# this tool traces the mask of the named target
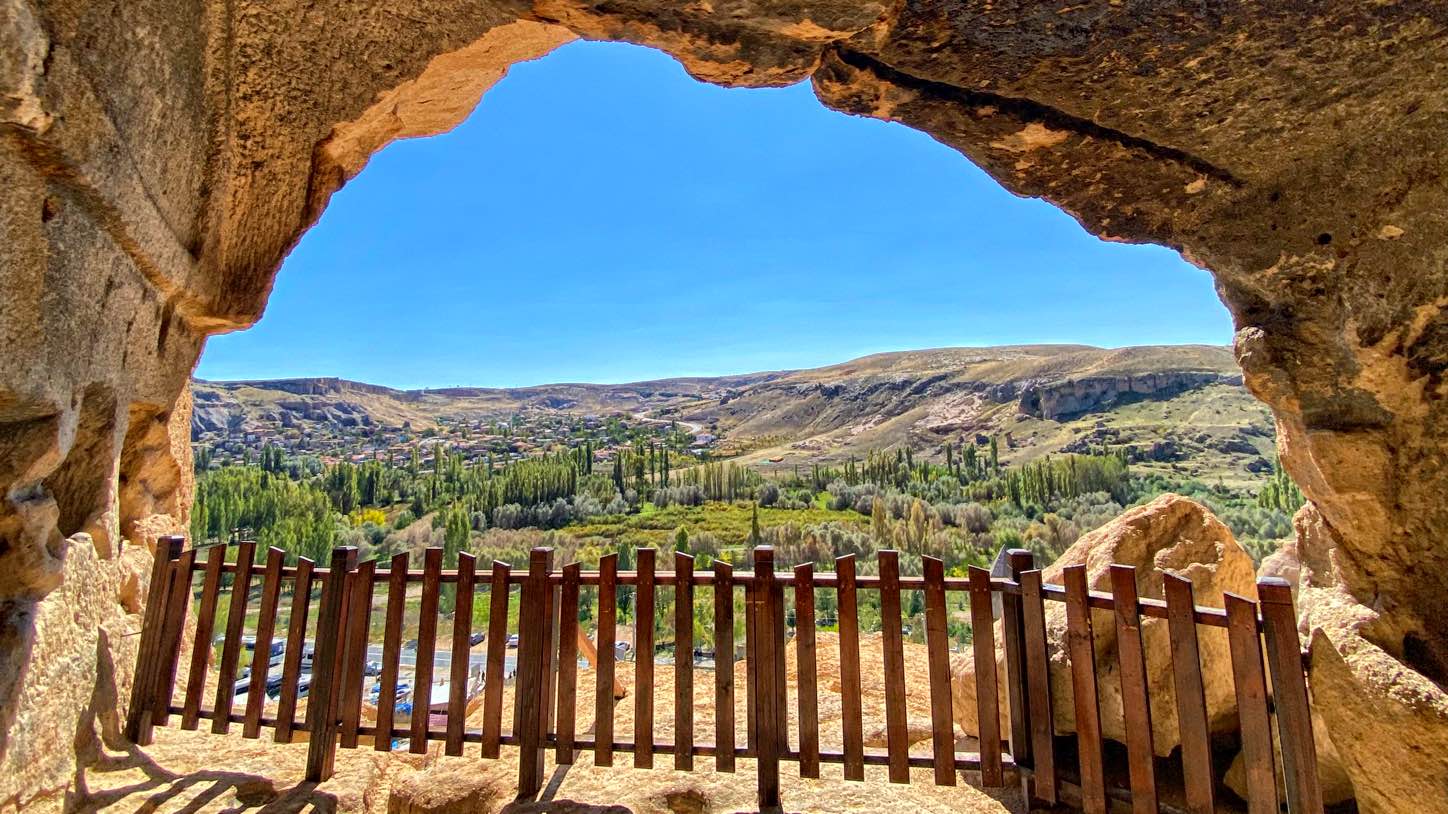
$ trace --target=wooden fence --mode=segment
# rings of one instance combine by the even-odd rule
[[[304,559],[293,567],[273,548],[258,568],[254,543],[210,548],[204,558],[175,537],[160,540],[148,597],[126,734],[143,745],[174,714],[186,730],[207,719],[216,734],[239,722],[243,737],[256,738],[265,726],[281,744],[304,732],[309,738],[308,779],[329,778],[337,746],[354,749],[364,737],[383,752],[404,738],[413,753],[441,741],[446,754],[497,758],[501,745],[519,749],[519,794],[534,797],[544,784],[545,749],[564,765],[590,750],[597,766],[613,766],[615,753],[631,753],[634,767],[653,767],[655,754],[672,754],[675,770],[692,770],[696,757],[712,758],[717,771],[734,772],[737,757],[755,760],[760,808],[779,807],[781,762],[795,762],[802,777],[820,777],[822,764],[841,764],[844,780],[862,780],[865,765],[887,766],[891,782],[910,783],[910,768],[931,768],[936,784],[953,785],[962,774],[986,788],[1017,782],[1034,802],[1104,813],[1112,802],[1141,814],[1160,810],[1141,628],[1142,616],[1167,620],[1180,738],[1185,811],[1211,812],[1217,790],[1198,648],[1198,627],[1225,628],[1229,642],[1251,814],[1280,812],[1274,762],[1281,757],[1289,813],[1317,814],[1323,807],[1291,589],[1279,579],[1258,581],[1258,602],[1228,594],[1223,609],[1196,607],[1190,581],[1167,574],[1163,601],[1138,598],[1133,568],[1112,566],[1112,593],[1089,592],[1084,566],[1065,568],[1064,585],[1044,584],[1027,551],[1011,551],[1009,579],[973,567],[966,578],[946,577],[942,561],[925,556],[922,576],[901,576],[897,552],[880,551],[877,575],[857,575],[854,556],[839,557],[832,573],[816,573],[810,563],[777,573],[772,548],[756,548],[749,573],[717,560],[709,570],[696,570],[689,554],[676,554],[672,571],[657,571],[656,551],[640,549],[635,572],[618,571],[616,554],[603,557],[598,571],[584,572],[577,563],[557,569],[549,549],[534,549],[523,574],[498,561],[481,574],[473,555],[460,554],[458,568],[443,570],[441,549],[427,549],[419,571],[400,553],[384,568],[358,560],[355,548],[336,548],[326,568]],[[413,686],[425,696],[433,685],[441,585],[455,585],[448,700],[445,717],[414,713],[400,727],[396,702],[408,585],[422,585]],[[1117,633],[1126,748],[1126,783],[1109,783],[1099,707],[1091,609],[1111,611]],[[901,591],[923,591],[932,736],[930,755],[909,754]],[[978,752],[956,752],[946,594],[968,593],[980,734]],[[842,749],[822,749],[819,732],[815,600],[819,588],[837,592]],[[881,752],[864,747],[858,595],[879,592],[887,747]],[[712,671],[717,715],[710,743],[694,727],[693,607],[700,587],[709,588],[714,606],[714,650],[721,667]],[[620,585],[633,588],[636,619],[632,742],[614,739],[615,616]],[[654,739],[655,599],[659,587],[674,591],[674,742]],[[1073,767],[1071,739],[1055,733],[1045,619],[1045,602],[1064,602],[1075,726]],[[592,738],[577,733],[580,589],[597,590],[597,655]],[[489,601],[481,728],[465,725],[473,602]],[[380,594],[384,628],[374,724],[361,721],[369,626]],[[735,590],[745,593],[746,743],[735,743]],[[503,712],[510,588],[520,585],[514,706],[507,729]],[[786,688],[786,590],[794,592],[797,730],[790,733]],[[213,701],[205,699],[223,574],[231,577]],[[185,687],[175,687],[187,615],[195,626]],[[302,669],[313,588],[320,584],[311,670]],[[264,714],[276,642],[283,642],[275,714]],[[1005,686],[998,686],[993,601],[999,596]],[[245,706],[237,710],[237,676],[248,643],[251,651]],[[242,639],[253,585],[260,580],[254,640]],[[291,594],[287,630],[275,629],[284,592]],[[1007,732],[998,731],[1002,694],[1009,714]],[[197,571],[201,574],[199,604],[191,614]],[[298,718],[299,694],[306,691],[306,711]],[[1274,751],[1272,718],[1281,748]]]

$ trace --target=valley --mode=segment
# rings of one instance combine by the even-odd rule
[[[405,454],[412,444],[445,442],[471,459],[490,454],[500,463],[594,441],[594,455],[607,461],[614,448],[650,437],[657,444],[676,434],[679,462],[730,458],[767,472],[819,465],[840,465],[871,450],[908,447],[925,460],[943,459],[945,444],[985,444],[991,435],[1000,438],[1000,460],[1010,464],[1106,446],[1122,449],[1138,469],[1249,487],[1270,471],[1274,440],[1270,413],[1244,389],[1229,348],[1211,346],[1163,346],[1116,349],[1045,345],[992,348],[957,348],[879,354],[824,368],[708,378],[679,378],[616,385],[560,384],[521,388],[455,388],[406,391],[338,379],[194,383],[193,440],[216,449],[221,460],[257,455],[268,444],[337,461]]]

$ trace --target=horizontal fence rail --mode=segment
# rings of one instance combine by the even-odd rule
[[[862,780],[865,765],[885,767],[890,782],[911,783],[911,769],[929,769],[936,785],[954,785],[963,774],[985,788],[1017,783],[1035,803],[1065,805],[1095,814],[1116,801],[1142,814],[1160,810],[1142,619],[1166,620],[1186,811],[1213,812],[1217,790],[1198,641],[1199,627],[1226,629],[1251,813],[1279,811],[1274,722],[1290,813],[1317,814],[1323,808],[1291,588],[1279,579],[1259,580],[1257,602],[1227,593],[1222,609],[1197,606],[1190,581],[1165,573],[1162,600],[1139,597],[1135,569],[1113,564],[1109,592],[1089,591],[1085,565],[1064,567],[1060,584],[1047,584],[1028,551],[1009,551],[1007,578],[972,566],[965,577],[947,577],[942,560],[924,556],[921,576],[902,575],[897,551],[880,550],[874,575],[858,574],[854,555],[838,557],[826,574],[807,563],[779,572],[771,547],[755,548],[749,572],[721,560],[701,569],[683,552],[661,571],[654,549],[638,549],[636,570],[620,571],[616,554],[603,556],[596,572],[555,564],[551,549],[533,549],[525,570],[459,553],[456,568],[443,569],[443,549],[424,550],[418,570],[408,553],[359,563],[356,548],[336,548],[324,567],[306,559],[288,566],[279,548],[258,553],[253,542],[187,549],[181,537],[162,537],[153,566],[125,732],[143,745],[177,713],[182,728],[224,733],[240,723],[242,737],[308,741],[307,778],[319,782],[331,776],[337,747],[424,752],[436,741],[446,754],[499,758],[501,746],[518,748],[520,797],[533,798],[542,788],[547,751],[561,765],[588,751],[600,768],[629,753],[634,767],[653,767],[657,755],[670,755],[674,770],[690,771],[698,758],[710,758],[720,772],[735,772],[737,758],[754,760],[760,808],[779,807],[781,763],[795,763],[801,777],[820,778],[822,764],[840,765],[845,780]],[[967,597],[979,735],[976,751],[959,751],[954,723],[949,596]],[[1125,737],[1124,779],[1110,777],[1102,727],[1094,628],[1109,617],[1115,635]],[[817,629],[820,590],[833,591],[838,641],[839,748],[821,747]],[[1046,613],[1048,602],[1063,603],[1074,733],[1058,733],[1050,679]],[[926,672],[906,676],[901,596],[922,592]],[[884,750],[865,748],[862,675],[883,675]],[[911,754],[906,681],[928,688],[929,752]],[[861,592],[874,592],[880,611],[880,664],[862,663],[859,612]],[[627,594],[635,621],[632,690],[617,681],[619,601]],[[655,739],[655,677],[659,667],[672,670],[674,723],[671,743]],[[713,681],[696,683],[695,607],[712,608]],[[654,637],[660,586],[672,597],[673,664],[657,664]],[[736,742],[736,652],[744,653],[745,741]],[[712,692],[715,718],[712,734],[695,727],[696,686]],[[633,738],[616,737],[616,706],[631,691]],[[582,628],[579,610],[583,589],[597,597],[594,637]],[[579,699],[580,657],[592,667],[595,697]],[[594,712],[593,732],[579,733],[579,703]],[[736,642],[736,598],[742,593],[744,642]],[[796,677],[793,708],[787,689],[790,640]],[[404,642],[406,617],[416,607],[416,636]],[[486,610],[487,621],[473,630],[474,610]],[[177,688],[181,661],[187,661],[185,682]],[[183,660],[187,630],[194,644]]]

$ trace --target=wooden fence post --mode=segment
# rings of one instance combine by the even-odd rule
[[[229,731],[231,712],[234,704],[236,679],[243,645],[242,639],[251,583],[254,569],[255,541],[242,541],[237,546],[235,567],[228,606],[228,615],[218,670],[218,679],[211,723],[212,734],[224,734]]]
[[[968,569],[972,628],[972,642],[976,679],[976,696],[981,783],[985,787],[998,787],[1005,784],[1000,748],[999,699],[993,628],[990,574],[987,570],[973,566]]]
[[[1162,574],[1168,620],[1187,811],[1193,814],[1211,814],[1215,811],[1214,798],[1215,774],[1212,765],[1211,747],[1195,614],[1195,602],[1192,583],[1188,579],[1168,572]]]
[[[262,589],[262,597],[256,626],[252,651],[251,673],[243,726],[243,737],[251,739],[259,738],[260,732],[260,720],[267,689],[267,682],[279,600],[285,552],[278,547],[269,547]]]
[[[152,725],[164,726],[168,724],[179,665],[184,623],[192,598],[191,586],[197,551],[193,548],[185,550],[169,566],[169,582],[161,626],[162,636],[157,652],[159,657],[156,666],[156,683],[153,695]]]
[[[1025,650],[1023,600],[1021,594],[1002,593],[1002,634],[1007,670],[1007,695],[1009,714],[1009,739],[1011,756],[1018,767],[1031,768],[1034,764],[1032,758],[1031,725],[1029,707],[1027,702],[1028,684]],[[1012,580],[1020,584],[1021,574],[1034,568],[1034,557],[1030,551],[1023,549],[1011,549],[1007,554]],[[1021,773],[1023,786],[1028,785],[1029,773]],[[1026,799],[1030,799],[1027,787],[1023,789]]]
[[[1266,685],[1262,662],[1261,636],[1258,629],[1257,604],[1241,596],[1225,593],[1223,599],[1228,621],[1228,639],[1234,679],[1234,687],[1244,761],[1247,792],[1248,814],[1278,814],[1280,810],[1275,779],[1274,759]]]
[[[445,754],[459,757],[463,752],[463,742],[468,685],[470,681],[472,620],[476,578],[476,556],[468,552],[459,552],[457,567],[458,579],[456,583],[450,656],[449,693],[446,731]]]
[[[401,552],[394,555],[390,562],[381,669],[379,680],[377,710],[375,717],[374,750],[391,751],[394,734],[395,712],[400,661],[401,638],[408,577],[409,552]]]
[[[320,782],[329,779],[333,771],[338,727],[337,704],[339,670],[346,611],[347,574],[357,567],[358,548],[347,546],[333,549],[321,596],[314,652],[312,680],[308,693],[307,719],[310,727],[306,776],[307,781]]]
[[[655,579],[657,549],[643,548],[636,551],[636,582],[633,601],[634,621],[634,749],[633,764],[635,768],[652,768],[654,744],[654,699],[656,586]]]
[[[1129,775],[1133,811],[1137,814],[1155,814],[1159,811],[1157,794],[1149,692],[1142,635],[1135,567],[1113,563],[1110,568],[1117,642],[1120,690],[1122,695]]]
[[[201,702],[205,687],[206,674],[210,664],[213,631],[222,569],[226,553],[224,544],[210,547],[205,568],[201,600],[197,614],[181,724],[182,729],[195,730],[199,727]]]
[[[846,780],[864,780],[863,744],[862,691],[858,625],[858,604],[856,586],[856,562],[853,553],[836,558],[839,657],[840,670],[843,760],[843,775]]]
[[[340,719],[339,740],[342,748],[354,749],[358,745],[367,648],[377,560],[369,559],[348,575],[347,600],[339,674],[337,705]]]
[[[716,771],[732,773],[735,769],[735,757],[734,618],[732,565],[717,559],[714,563],[714,622],[716,725]]]
[[[749,683],[756,685],[755,724],[757,749],[758,803],[761,810],[777,809],[780,805],[780,786],[779,765],[782,740],[779,724],[785,710],[785,700],[777,680],[783,656],[782,647],[778,647],[776,629],[782,637],[783,627],[782,589],[777,586],[774,571],[774,549],[770,546],[759,546],[754,549],[754,589],[750,593],[750,601],[755,603],[756,653],[758,662],[750,667]]]
[[[443,550],[438,547],[430,547],[424,550],[423,584],[419,612],[419,627],[415,657],[412,710],[410,719],[409,752],[419,754],[427,753],[432,686],[433,682]]]
[[[675,723],[675,770],[693,770],[694,708],[693,685],[693,613],[694,593],[692,588],[694,559],[686,553],[676,552],[674,571],[674,601]]]
[[[487,642],[486,669],[484,687],[484,712],[480,753],[483,758],[499,758],[506,651],[511,568],[508,564],[495,560],[491,571],[489,595],[489,622],[486,636]],[[518,702],[515,695],[515,709]]]
[[[1272,694],[1281,745],[1287,803],[1290,814],[1320,814],[1324,807],[1317,769],[1317,760],[1295,611],[1289,583],[1279,578],[1269,577],[1258,580],[1258,592],[1263,620],[1267,659],[1272,678]]]
[[[1054,740],[1054,714],[1051,693],[1041,571],[1033,568],[1020,574],[1024,623],[1023,630],[1025,646],[1025,671],[1028,688],[1027,700],[1031,710],[1029,718],[1033,763],[1028,803],[1038,800],[1048,805],[1055,805],[1058,800],[1058,784],[1056,772]]]
[[[820,770],[820,753],[818,727],[818,679],[815,606],[814,563],[803,563],[794,567],[797,693],[797,702],[799,729],[799,768],[802,777],[818,778]]]
[[[577,689],[580,586],[581,565],[575,562],[563,567],[559,616],[561,628],[558,635],[557,692],[557,727],[556,764],[574,764],[577,709]]]
[[[909,783],[909,747],[901,607],[899,556],[897,550],[883,549],[877,552],[879,587],[882,661],[883,667],[888,776],[891,783]]]
[[[922,562],[925,585],[925,616],[932,729],[932,754],[935,781],[937,785],[956,785],[955,750],[947,607],[944,580],[944,562],[939,558],[924,556]]]
[[[595,672],[595,747],[594,766],[612,766],[613,751],[614,716],[617,699],[615,687],[617,604],[617,553],[609,553],[600,558],[597,600],[597,644],[598,660]]]
[[[544,674],[546,651],[551,640],[551,630],[548,598],[551,590],[548,583],[552,562],[552,548],[538,547],[530,552],[528,576],[524,584],[519,617],[519,641],[515,703],[518,709],[516,734],[519,747],[519,799],[533,799],[543,786],[544,738],[546,723],[546,678]]]
[[[1107,810],[1103,751],[1094,650],[1094,637],[1086,569],[1083,564],[1064,567],[1063,578],[1065,583],[1067,619],[1066,644],[1069,653],[1078,748],[1082,807],[1086,814],[1105,814]]]
[[[159,651],[164,632],[164,614],[170,579],[170,564],[180,557],[185,538],[178,536],[163,536],[158,539],[154,553],[146,604],[143,611],[142,627],[126,724],[125,734],[128,740],[143,745],[150,743],[155,693],[159,675]]]
[[[288,635],[283,667],[281,691],[277,709],[277,719],[274,736],[277,743],[288,743],[292,741],[301,672],[301,664],[305,643],[305,636],[311,601],[311,594],[315,562],[304,557],[299,559],[296,568]],[[203,599],[203,612],[206,607]]]

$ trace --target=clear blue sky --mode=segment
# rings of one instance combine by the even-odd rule
[[[207,379],[336,376],[401,387],[469,385],[508,386],[564,381],[616,382],[680,375],[709,375],[830,364],[873,352],[942,346],[1064,342],[1104,345],[1230,342],[1232,327],[1207,275],[1164,248],[1101,243],[1048,203],[1013,197],[956,152],[907,127],[835,113],[816,102],[808,83],[776,90],[728,90],[695,82],[667,55],[634,46],[579,42],[513,69],[450,134],[392,143],[334,198],[320,222],[285,261],[264,318],[250,331],[212,338],[196,374]]]

